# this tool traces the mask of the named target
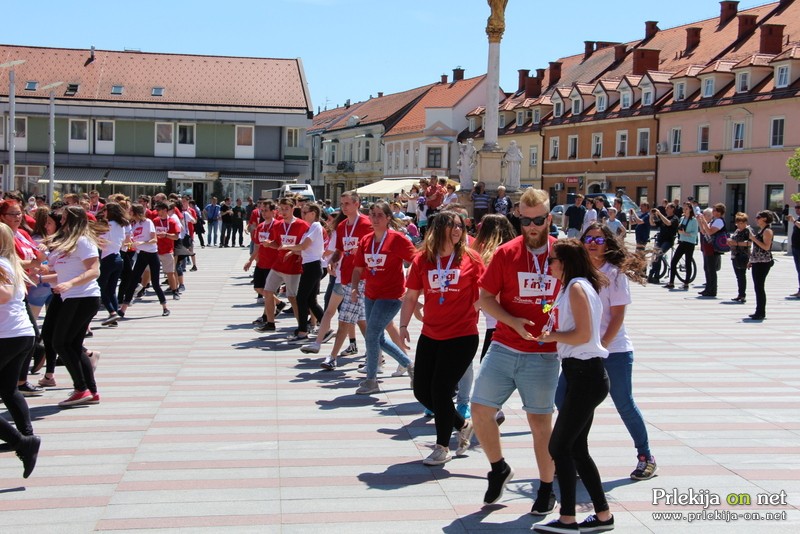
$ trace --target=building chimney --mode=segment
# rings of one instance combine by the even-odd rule
[[[723,26],[737,15],[738,11],[738,1],[732,1],[726,0],[720,2],[720,20],[719,25]]]
[[[447,84],[448,82],[448,75],[446,74],[442,74],[441,77],[441,84]]]
[[[636,49],[633,53],[633,61],[632,74],[637,75],[643,75],[648,71],[657,71],[659,64],[659,55],[660,51],[657,49]]]
[[[541,82],[544,80],[546,69],[540,68],[541,69],[536,69],[536,78]]]
[[[588,59],[593,53],[595,49],[595,42],[591,41],[584,41],[585,45],[584,60]]]
[[[739,25],[738,28],[738,33],[737,38],[741,39],[744,36],[748,34],[753,31],[756,26],[757,16],[758,15],[742,14],[738,16]]]
[[[379,98],[383,97],[384,93],[382,92],[377,92],[377,97]]]
[[[90,55],[89,62],[93,62],[95,59],[95,46],[91,46],[90,51]]]
[[[526,81],[525,92],[525,98],[535,98],[541,95],[542,80],[537,77],[528,77]]]
[[[623,60],[626,54],[627,50],[627,46],[624,44],[618,44],[614,46],[614,62],[617,63]]]
[[[453,69],[453,82],[455,82],[460,81],[464,79],[464,69],[460,67],[456,67],[458,68]]]
[[[691,27],[686,29],[686,45],[685,50],[688,52],[693,50],[699,45],[700,41],[701,27]]]
[[[561,72],[562,62],[549,62],[550,78],[550,84],[555,85],[560,80],[561,76]]]
[[[529,76],[530,70],[528,69],[519,69],[518,72],[519,77],[518,78],[518,87],[517,92],[520,92],[526,89],[526,83]]]
[[[762,24],[761,28],[759,52],[765,54],[780,54],[782,49],[783,35],[783,31],[786,25],[770,24]]]
[[[645,40],[648,40],[655,36],[659,29],[657,25],[659,23],[656,21],[645,21]]]

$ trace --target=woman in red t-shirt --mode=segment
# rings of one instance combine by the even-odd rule
[[[355,256],[350,288],[357,288],[362,276],[365,280],[365,311],[367,327],[365,335],[366,353],[366,380],[362,381],[356,394],[371,394],[379,391],[377,379],[378,362],[381,351],[390,355],[403,367],[408,369],[409,376],[413,378],[413,364],[400,347],[386,337],[384,330],[400,309],[405,288],[403,266],[404,261],[410,262],[416,254],[416,249],[404,233],[397,230],[398,225],[387,202],[379,201],[370,208],[370,219],[374,230],[362,238]],[[351,297],[354,301],[358,298],[357,291],[353,291]]]
[[[479,295],[478,281],[484,270],[483,262],[476,252],[468,248],[463,221],[457,213],[444,211],[434,216],[424,246],[412,263],[406,284],[407,289],[400,316],[401,335],[406,343],[410,341],[408,325],[421,293],[424,297],[422,331],[418,341],[415,359],[415,376],[413,385],[415,397],[434,414],[437,436],[436,445],[432,453],[422,462],[427,465],[439,465],[451,460],[449,442],[453,429],[459,431],[457,455],[463,454],[469,446],[472,430],[472,423],[456,411],[451,396],[459,380],[473,360],[479,344],[478,325],[478,310],[475,305]]]

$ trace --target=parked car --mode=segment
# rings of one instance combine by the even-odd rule
[[[280,190],[280,198],[289,195],[294,195],[298,194],[303,196],[306,200],[315,201],[315,195],[310,184],[284,184]]]
[[[565,205],[557,205],[552,208],[550,214],[552,217],[552,223],[556,225],[558,228],[562,228],[564,223],[564,213],[566,208]]]
[[[585,195],[585,198],[589,198],[592,199],[596,197],[603,197],[605,208],[613,206],[614,199],[619,196],[622,200],[622,208],[627,214],[632,209],[638,212],[639,206],[633,202],[631,198],[626,195],[617,195],[613,193],[605,192],[607,193],[590,193]]]

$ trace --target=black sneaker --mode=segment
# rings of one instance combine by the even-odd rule
[[[250,323],[255,326],[256,326],[264,324],[266,321],[266,317],[267,316],[263,315]]]
[[[491,471],[487,474],[488,484],[488,488],[484,496],[484,504],[489,505],[496,503],[502,497],[506,484],[514,477],[514,472],[510,465],[506,464],[505,468],[500,472]]]
[[[579,526],[577,522],[571,523],[563,523],[559,520],[554,520],[544,524],[540,524],[534,525],[533,530],[535,532],[570,533],[585,532]]]
[[[172,293],[173,300],[180,300],[181,297],[178,291],[176,290]]]
[[[264,333],[265,332],[272,332],[276,331],[276,327],[274,322],[266,322],[263,324],[255,327],[254,330],[258,332]]]
[[[596,515],[592,514],[579,524],[580,533],[588,533],[609,531],[614,529],[614,517],[612,516],[609,520],[603,521],[599,519]]]
[[[26,384],[18,385],[18,389],[22,395],[26,397],[43,395],[44,389],[38,386],[34,385],[29,382],[24,383]]]
[[[537,497],[531,509],[530,515],[537,516],[544,516],[553,512],[557,505],[557,501],[554,492],[548,492],[542,493],[541,491],[537,493]]]
[[[278,314],[279,313],[286,308],[286,303],[280,300],[276,306],[276,310]]]
[[[41,442],[39,436],[23,436],[17,445],[15,450],[17,455],[23,463],[24,470],[23,477],[27,479],[34,470],[37,460]]]

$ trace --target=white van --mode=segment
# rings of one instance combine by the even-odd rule
[[[298,194],[310,201],[315,201],[316,199],[312,187],[308,184],[284,184],[280,190],[279,198],[286,196],[296,195]]]

